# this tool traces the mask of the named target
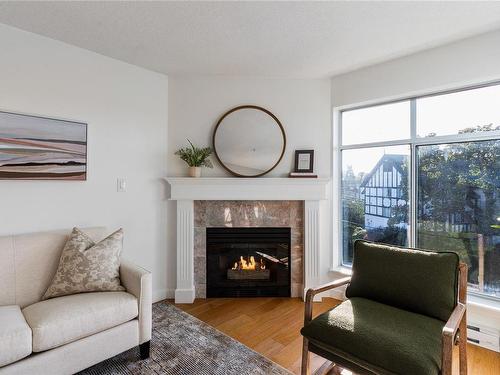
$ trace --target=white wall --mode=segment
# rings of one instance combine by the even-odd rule
[[[309,148],[315,149],[315,172],[322,176],[330,176],[330,136],[331,132],[330,115],[330,80],[272,79],[232,77],[208,77],[204,76],[176,77],[169,76],[169,149],[168,167],[170,176],[182,176],[187,174],[186,164],[173,154],[175,150],[186,145],[188,137],[194,144],[211,146],[213,129],[220,116],[233,107],[244,104],[252,104],[261,106],[273,112],[283,124],[287,138],[286,152],[280,164],[267,177],[287,176],[293,167],[294,149]],[[224,169],[216,163],[215,169],[203,169],[203,176],[228,176]]]
[[[386,100],[436,91],[496,80],[500,80],[500,30],[446,45],[362,69],[332,78],[332,105],[336,107],[375,101]]]
[[[453,43],[359,70],[332,78],[332,107],[338,107],[356,105],[394,99],[454,88],[486,82],[500,80],[500,30]],[[469,317],[470,321],[495,327],[500,327],[500,306],[499,302],[483,301],[469,305]]]
[[[166,175],[167,154],[168,96],[168,84],[167,77],[84,50],[0,24],[0,109],[88,122],[88,173],[86,182],[58,181],[0,181],[0,235],[71,227],[104,225],[112,229],[123,227],[125,231],[124,255],[153,272],[153,291],[155,299],[165,297],[167,288],[166,227],[166,212],[165,187],[160,178]],[[127,193],[116,193],[116,177],[127,178]]]
[[[322,177],[331,177],[331,118],[330,83],[329,79],[286,79],[203,76],[177,77],[169,76],[169,105],[168,170],[170,176],[185,176],[187,172],[187,165],[172,153],[187,144],[186,137],[199,146],[211,145],[211,139],[214,127],[220,116],[233,107],[245,104],[252,104],[262,106],[276,115],[283,125],[287,136],[287,145],[285,155],[277,168],[263,178],[287,176],[293,167],[294,149],[315,149],[315,172]],[[325,216],[323,223],[326,229],[323,244],[324,270],[323,274],[326,280],[331,260],[329,229],[330,225],[330,202],[325,201],[323,205]],[[174,256],[176,247],[175,226],[169,226],[168,256]],[[203,176],[228,176],[224,169],[213,158],[215,166],[213,170],[203,169]],[[175,203],[169,202],[169,223],[175,222]],[[175,265],[169,264],[168,274],[175,273]],[[170,280],[174,286],[176,280]]]

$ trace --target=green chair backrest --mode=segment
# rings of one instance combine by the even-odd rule
[[[357,240],[354,245],[352,272],[352,279],[346,290],[346,297],[361,297],[445,321],[449,318],[457,303],[458,289],[458,274],[459,256],[453,252],[437,252],[404,248],[361,240]]]

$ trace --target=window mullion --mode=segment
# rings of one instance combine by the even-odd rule
[[[333,138],[332,142],[333,146],[333,153],[335,157],[332,164],[333,170],[333,184],[334,186],[332,200],[332,213],[333,223],[337,223],[336,227],[333,230],[332,240],[337,242],[333,247],[339,249],[337,253],[333,255],[332,262],[332,268],[335,269],[343,264],[343,245],[342,222],[343,218],[342,209],[342,158],[342,151],[341,147],[342,143],[342,117],[341,112],[334,110],[333,113],[334,123]]]
[[[395,146],[409,144],[411,141],[411,139],[401,139],[403,140],[384,141],[368,143],[359,144],[345,145],[341,145],[340,148],[342,150],[361,149],[366,148],[382,147],[391,146]]]
[[[410,131],[411,135],[410,154],[410,164],[408,170],[410,171],[409,176],[410,187],[409,191],[410,203],[409,212],[410,216],[409,221],[409,247],[417,247],[417,178],[416,143],[417,134],[416,125],[416,118],[417,114],[416,109],[416,99],[412,99],[410,102]]]
[[[411,99],[410,102],[410,130],[411,140],[413,144],[417,139],[417,133],[416,118],[417,114],[416,107],[416,99]]]

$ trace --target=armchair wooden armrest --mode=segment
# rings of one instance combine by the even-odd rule
[[[466,353],[467,339],[466,304],[467,302],[467,265],[463,263],[459,263],[459,300],[456,306],[442,330],[442,364],[441,375],[452,375],[452,361],[453,345],[459,345],[459,354],[460,358],[459,363],[461,375],[467,375],[467,357]]]
[[[459,330],[460,324],[464,315],[466,311],[465,305],[459,302],[452,313],[450,317],[443,328],[442,332],[443,338],[446,336],[454,339],[458,330]]]
[[[308,289],[306,296],[305,306],[304,323],[305,324],[309,323],[312,319],[312,314],[313,306],[312,302],[315,295],[323,292],[329,290],[348,284],[351,280],[351,276],[345,277],[320,286]]]
[[[467,337],[465,318],[466,314],[466,306],[462,303],[459,302],[451,314],[442,331],[442,375],[451,375],[452,371],[452,354],[454,345],[461,345],[460,356],[460,363],[461,369],[460,373],[462,374],[466,373],[465,353],[465,349]]]

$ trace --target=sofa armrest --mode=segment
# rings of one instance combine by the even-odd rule
[[[138,308],[139,314],[138,318],[139,322],[139,344],[150,341],[152,329],[152,276],[150,272],[140,267],[129,261],[122,258],[120,268],[120,276],[122,284],[128,293],[130,293],[136,297],[138,301]]]

